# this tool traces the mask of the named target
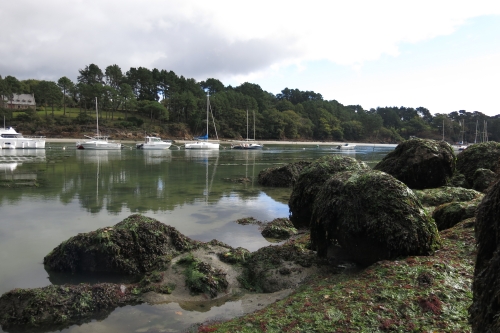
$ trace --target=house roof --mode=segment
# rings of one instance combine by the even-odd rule
[[[31,105],[35,106],[36,104],[34,97],[34,95],[28,94],[13,94],[13,96],[12,100],[10,100],[5,96],[4,95],[4,99],[8,104],[25,105]]]

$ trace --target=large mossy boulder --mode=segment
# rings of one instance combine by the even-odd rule
[[[406,185],[384,172],[371,170],[365,171],[339,173],[329,179],[320,189],[315,202],[311,223],[311,242],[312,248],[317,250],[318,256],[326,256],[328,248],[334,244],[338,244],[350,259],[364,265],[368,265],[380,260],[393,259],[404,256],[415,255],[427,255],[431,254],[440,247],[440,239],[436,225],[432,219],[424,210],[421,204],[415,195]]]
[[[494,142],[488,142],[486,143],[475,144],[470,146],[459,154],[458,153],[456,164],[456,170],[465,176],[465,187],[472,188],[474,184],[474,175],[477,169],[487,169],[497,173],[498,164],[500,159],[500,143]]]
[[[397,146],[395,150],[386,155],[373,169],[388,173],[404,183],[409,187],[413,189],[419,189],[434,188],[446,185],[453,175],[455,168],[455,155],[451,146],[447,142],[416,138],[405,141]]]
[[[267,168],[258,173],[258,182],[260,185],[276,187],[289,187],[293,186],[299,175],[305,167],[309,166],[312,162],[304,161],[300,161],[287,164],[286,165]]]
[[[44,258],[44,263],[49,270],[72,272],[102,272],[119,273],[132,275],[141,274],[164,268],[171,260],[175,256],[188,251],[197,247],[199,243],[183,235],[174,228],[151,218],[137,214],[130,216],[112,227],[101,228],[91,232],[79,234],[60,244]]]
[[[462,202],[458,202],[458,201],[446,203],[436,207],[432,214],[437,226],[439,231],[445,230],[453,227],[460,222],[466,219],[474,217],[478,206],[484,196],[481,195],[470,201]]]
[[[348,171],[367,170],[371,169],[368,165],[351,157],[332,155],[326,155],[315,161],[302,171],[293,187],[289,201],[290,219],[293,225],[297,228],[309,227],[310,220],[313,206],[316,196],[321,186],[332,176],[339,172]]]
[[[500,183],[498,180],[490,189],[479,206],[476,217],[476,227],[475,231],[477,246],[477,254],[472,288],[473,294],[473,303],[469,309],[471,326],[474,333],[495,332],[500,332],[500,303],[499,299],[500,291]]]

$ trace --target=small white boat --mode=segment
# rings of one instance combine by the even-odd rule
[[[186,148],[184,149],[219,149],[220,145],[218,142],[209,142],[208,139],[209,109],[210,107],[209,94],[207,94],[207,115],[206,122],[207,120],[206,134],[203,136],[196,138],[199,141],[189,143],[185,143],[184,147]],[[215,125],[214,123],[214,127],[215,129]],[[217,131],[216,134],[217,136]]]
[[[136,146],[137,149],[150,150],[162,150],[169,149],[172,144],[172,142],[163,140],[159,137],[151,136],[146,136],[145,138],[145,142],[141,143],[137,143]]]
[[[231,149],[252,150],[261,149],[263,148],[263,145],[260,144],[255,142],[248,141],[244,141],[244,142],[237,143],[233,143],[231,146]]]
[[[84,136],[90,139],[89,141],[81,142],[76,142],[76,149],[101,150],[117,150],[122,149],[122,144],[117,142],[108,141],[109,136],[105,136],[99,135],[98,117],[97,96],[95,100],[96,104],[96,130],[97,136]]]
[[[341,150],[353,150],[355,149],[356,145],[351,144],[347,143],[343,144],[345,145],[339,145],[334,149]]]
[[[251,150],[262,149],[263,145],[256,142],[255,141],[255,112],[254,115],[254,139],[249,139],[248,128],[248,108],[247,110],[247,137],[245,141],[238,142],[234,143],[231,145],[231,149]]]
[[[76,143],[76,147],[77,149],[100,150],[117,150],[122,149],[122,144],[117,142],[108,141],[109,136],[95,136],[93,137],[89,136],[85,136],[91,140],[83,142],[78,142]]]
[[[45,149],[45,137],[41,136],[35,137],[25,137],[20,133],[18,133],[15,129],[11,127],[7,128],[3,127],[5,128],[0,128],[0,149]]]

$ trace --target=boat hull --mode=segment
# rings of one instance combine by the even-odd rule
[[[77,149],[94,150],[120,150],[122,147],[121,143],[103,142],[85,142],[81,143],[76,143]]]
[[[165,150],[169,149],[171,145],[170,143],[160,144],[149,144],[143,143],[145,144],[137,144],[136,147],[137,149],[148,150]]]
[[[220,148],[220,144],[219,143],[205,142],[197,142],[193,143],[186,143],[185,145],[185,149],[204,149],[202,150],[209,149],[218,149]]]

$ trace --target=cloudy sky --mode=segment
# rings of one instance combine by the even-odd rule
[[[109,65],[118,64],[125,73],[131,66],[164,69],[198,81],[215,78],[232,87],[248,81],[275,95],[285,88],[315,91],[328,100],[336,100],[345,105],[358,104],[366,109],[387,106],[427,107],[432,113],[447,113],[458,110],[479,111],[489,115],[500,115],[500,1],[424,0],[417,1],[355,0],[290,1],[272,0],[235,1],[147,0],[9,0],[0,5],[0,75],[56,81],[64,75],[75,81],[79,70],[93,63],[103,70]]]

